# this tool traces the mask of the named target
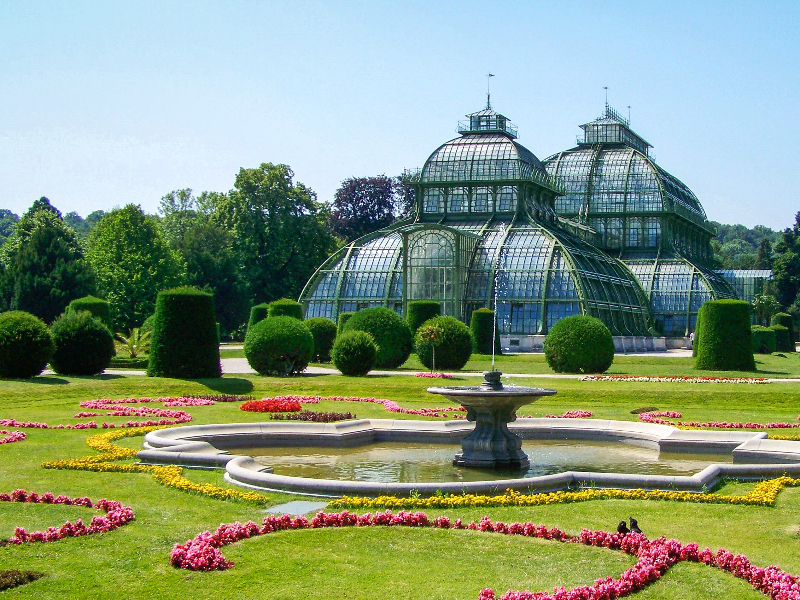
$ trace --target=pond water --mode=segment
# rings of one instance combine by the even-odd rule
[[[732,463],[732,454],[716,454],[661,453],[656,449],[615,442],[547,440],[524,440],[522,449],[529,457],[531,465],[526,471],[500,471],[456,467],[452,465],[453,456],[461,449],[460,445],[388,442],[376,443],[358,447],[333,448],[329,447],[270,447],[238,449],[231,453],[251,456],[259,463],[273,468],[275,474],[296,477],[388,483],[404,483],[482,481],[516,478],[526,478],[568,471],[647,474],[658,475],[691,475],[714,463]]]

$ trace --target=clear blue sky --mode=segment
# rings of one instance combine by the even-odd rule
[[[392,174],[421,165],[437,146],[455,136],[456,121],[485,104],[486,73],[492,71],[492,105],[519,126],[519,141],[541,158],[574,145],[579,125],[599,116],[603,108],[603,86],[609,86],[609,102],[624,114],[630,104],[633,128],[653,145],[658,162],[695,191],[711,220],[780,229],[790,225],[800,207],[800,161],[796,148],[800,122],[800,2],[405,2],[351,1],[107,2],[4,0],[0,8],[0,205],[19,214],[44,194],[63,212],[87,213],[133,202],[154,213],[161,196],[173,189],[228,191],[239,167],[255,167],[264,162],[285,163],[325,201],[329,201],[342,180],[352,176]]]

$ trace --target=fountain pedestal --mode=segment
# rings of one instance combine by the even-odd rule
[[[428,392],[443,395],[467,408],[467,420],[475,422],[475,429],[462,440],[462,451],[455,456],[453,464],[458,466],[503,469],[526,468],[530,465],[527,455],[521,450],[522,438],[509,430],[507,424],[516,420],[516,410],[522,406],[529,404],[542,396],[555,394],[556,390],[515,386],[503,386],[500,380],[501,373],[497,370],[484,373],[485,381],[479,386],[445,386],[428,388]]]

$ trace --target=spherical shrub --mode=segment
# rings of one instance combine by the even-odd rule
[[[337,327],[335,323],[329,319],[320,317],[314,317],[303,322],[311,332],[314,339],[314,347],[313,360],[320,362],[329,362],[331,359],[330,353],[337,334]]]
[[[111,330],[111,325],[109,304],[106,300],[92,296],[88,296],[71,301],[67,308],[66,312],[72,312],[89,311],[93,316],[98,318]]]
[[[494,338],[494,350],[497,355],[502,353],[500,344],[499,333],[495,328],[495,315],[494,311],[487,308],[481,308],[472,312],[470,323],[470,329],[472,333],[474,342],[473,351],[482,354],[492,354],[492,342]]]
[[[750,319],[751,308],[748,302],[736,300],[724,299],[705,302],[700,308],[697,320],[695,345],[696,349],[695,368],[707,370],[742,370],[751,371],[755,370]]]
[[[387,308],[381,307],[373,307],[356,312],[347,322],[344,331],[364,331],[371,334],[378,348],[378,352],[375,362],[375,367],[390,368],[397,368],[407,360],[411,352],[413,341],[411,331],[406,321],[395,312]]]
[[[787,332],[785,336],[782,333],[778,334],[776,343],[777,345],[776,350],[782,352],[795,352],[795,334],[793,321],[790,314],[781,312],[772,316],[770,323],[771,326],[782,326],[786,328]]]
[[[345,326],[348,321],[355,313],[353,312],[342,312],[338,314],[337,327],[337,335],[341,335],[344,331]]]
[[[255,324],[247,333],[244,343],[244,352],[250,366],[260,374],[284,377],[297,374],[304,371],[312,357],[314,349],[314,339],[310,330],[302,321],[289,316],[279,316],[265,319]]]
[[[769,354],[776,351],[776,335],[773,329],[757,325],[753,325],[751,328],[751,332],[753,348],[754,353],[763,354]]]
[[[0,314],[0,378],[29,378],[40,374],[45,368],[53,353],[54,346],[51,334],[44,322],[38,318],[24,311],[11,311]]]
[[[614,358],[614,345],[612,336],[607,326],[596,318],[584,315],[576,315],[561,319],[551,328],[544,341],[544,353],[549,366],[556,372],[577,373],[603,373],[610,367]]]
[[[412,333],[416,333],[417,329],[425,322],[441,314],[441,307],[440,302],[424,300],[416,300],[414,301],[409,301],[407,305],[407,313],[406,318]]]
[[[428,320],[419,327],[415,339],[415,349],[420,361],[425,367],[446,370],[459,370],[464,367],[471,355],[473,344],[472,334],[465,324],[453,317],[447,316],[439,316]],[[441,331],[439,344],[432,343],[429,336],[423,334],[432,327],[437,328]]]
[[[247,328],[248,330],[257,323],[264,319],[268,317],[269,303],[262,303],[253,306],[250,311],[250,314]]]
[[[772,325],[768,328],[775,332],[776,340],[776,351],[785,352],[794,351],[794,344],[790,339],[790,332],[787,327],[780,325]],[[787,350],[787,348],[792,348],[791,350]]]
[[[182,287],[160,292],[157,297],[154,323],[150,341],[149,362],[147,372],[148,376],[187,378],[215,378],[221,376],[219,346],[213,300],[213,296],[194,287]]]
[[[295,318],[299,320],[303,320],[303,306],[298,302],[288,299],[283,298],[275,301],[269,304],[268,315],[270,318],[278,316],[287,316]]]
[[[364,376],[371,370],[374,365],[378,351],[373,336],[366,332],[353,330],[344,332],[336,338],[331,353],[332,360],[337,369],[345,376]]]
[[[112,358],[116,354],[113,335],[108,327],[98,318],[88,311],[71,311],[62,315],[52,324],[51,329],[55,348],[50,363],[56,373],[64,375],[97,375],[109,366]]]

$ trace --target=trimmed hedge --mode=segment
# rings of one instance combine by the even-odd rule
[[[247,328],[248,332],[255,324],[268,317],[269,303],[262,303],[253,306],[250,311],[250,314]]]
[[[332,360],[337,369],[345,376],[364,376],[371,370],[374,365],[378,350],[373,337],[369,333],[361,331],[346,331],[337,337],[331,351]]]
[[[338,314],[337,327],[337,336],[343,334],[345,326],[348,321],[355,313],[353,312],[342,312]]]
[[[494,311],[487,308],[481,308],[472,312],[470,323],[470,329],[474,340],[473,347],[474,352],[488,355],[492,354],[492,342],[494,330],[494,325],[495,315]],[[494,336],[494,351],[496,355],[502,354],[500,342],[499,329]]]
[[[275,301],[269,304],[268,313],[268,317],[286,316],[298,319],[299,320],[303,320],[303,307],[300,303],[290,299],[283,298]]]
[[[701,307],[698,313],[695,344],[696,348],[695,368],[707,370],[730,370],[753,371],[755,367],[750,320],[751,309],[748,302],[728,299],[706,301]]]
[[[792,317],[787,313],[779,312],[772,316],[770,323],[771,326],[781,326],[786,328],[787,332],[785,338],[783,333],[779,333],[777,337],[777,351],[784,352],[795,352],[795,332]]]
[[[62,315],[52,324],[51,329],[55,348],[50,363],[56,373],[64,375],[86,376],[99,374],[110,365],[112,359],[116,354],[113,334],[103,321],[88,311],[83,310],[79,311],[72,310]]]
[[[99,318],[110,330],[112,327],[110,313],[109,304],[106,300],[92,296],[87,296],[82,298],[76,299],[70,302],[65,312],[75,312],[86,311],[90,312],[93,316]]]
[[[285,316],[278,316],[261,320],[248,331],[244,343],[244,352],[250,366],[262,375],[270,375],[283,377],[297,374],[304,371],[312,357],[314,349],[314,338],[308,327],[296,318]]]
[[[157,297],[154,324],[150,342],[148,376],[184,378],[194,379],[201,378],[216,378],[221,376],[219,346],[214,309],[213,296],[196,288],[186,286],[159,292]]]
[[[544,352],[548,364],[555,372],[576,373],[603,373],[610,367],[614,358],[614,344],[610,329],[598,319],[584,315],[574,315],[560,320],[551,328],[544,341]]]
[[[397,368],[407,360],[412,350],[413,338],[411,331],[406,321],[394,311],[383,307],[373,307],[356,312],[346,323],[343,331],[364,331],[371,334],[378,348],[378,352],[375,362],[375,367],[388,368]]]
[[[54,350],[54,343],[50,332],[45,323],[35,316],[23,311],[11,311],[0,314],[0,378],[29,378],[40,374],[46,367]]]
[[[425,322],[435,317],[440,316],[441,312],[441,307],[440,302],[424,300],[417,300],[413,301],[409,301],[407,305],[407,314],[406,319],[410,328],[412,333],[416,333],[417,329]]]
[[[754,353],[763,354],[770,354],[776,350],[776,336],[775,331],[771,328],[765,327],[758,325],[751,325],[751,331],[753,350]]]
[[[771,325],[769,329],[773,330],[775,332],[776,340],[776,351],[783,352],[794,352],[793,348],[794,344],[791,342],[790,331],[787,327],[780,325]],[[789,348],[792,348],[790,351]]]
[[[434,368],[444,370],[461,370],[468,361],[472,353],[473,341],[472,334],[465,324],[451,316],[439,316],[428,320],[419,327],[415,339],[415,350],[421,363],[429,369]],[[441,342],[435,346],[419,334],[429,326],[435,326],[442,330]]]
[[[314,341],[314,345],[313,360],[320,362],[328,362],[332,359],[330,353],[337,334],[337,326],[332,320],[321,317],[314,317],[303,322],[312,334]]]

